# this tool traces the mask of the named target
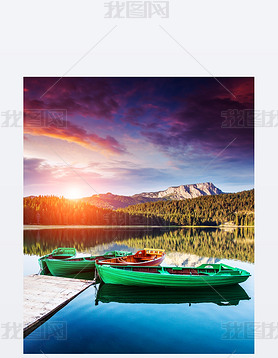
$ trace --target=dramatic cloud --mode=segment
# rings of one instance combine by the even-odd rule
[[[59,78],[24,78],[24,131],[28,135],[28,156],[34,155],[37,146],[41,156],[50,160],[50,151],[42,153],[42,147],[38,147],[38,138],[45,137],[54,151],[57,139],[62,142],[64,147],[59,146],[60,152],[67,153],[70,143],[76,143],[81,153],[75,155],[75,161],[83,164],[86,156],[87,167],[83,174],[91,171],[93,162],[103,163],[96,168],[104,183],[112,185],[112,181],[106,181],[108,175],[114,178],[115,188],[123,183],[128,186],[122,192],[147,191],[146,182],[149,189],[160,189],[156,186],[166,186],[206,181],[214,181],[225,191],[240,189],[240,184],[236,178],[235,173],[241,178],[242,189],[253,187],[254,135],[251,116],[249,125],[237,125],[238,118],[254,108],[254,83],[253,78],[214,78],[162,78],[62,78],[53,86]],[[62,111],[67,112],[67,117],[51,125],[35,125],[33,116],[35,110]],[[44,163],[32,162],[39,165],[34,172],[34,178],[39,179],[43,168],[46,176],[54,176],[53,168],[46,171],[48,160]],[[234,113],[232,125],[227,126],[227,117]],[[112,186],[108,191],[114,191]]]
[[[63,140],[76,143],[89,149],[96,150],[101,150],[106,151],[113,154],[119,154],[127,152],[124,145],[120,144],[116,139],[109,135],[105,137],[101,137],[94,133],[90,132],[79,126],[67,120],[63,120],[58,123],[49,125],[41,121],[41,125],[33,125],[34,119],[33,121],[34,112],[29,110],[25,110],[24,117],[24,133],[27,134],[39,136],[45,136]]]
[[[95,118],[100,118],[111,119],[120,106],[114,98],[116,94],[110,85],[108,80],[95,78],[92,80],[89,78],[63,78],[57,82],[58,78],[25,78],[25,88],[26,92],[25,101],[25,108],[37,108],[60,109],[67,109],[69,115],[77,113],[84,116],[91,116]],[[52,87],[55,82],[58,83],[53,87]]]

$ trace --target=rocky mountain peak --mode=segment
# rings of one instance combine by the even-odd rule
[[[110,192],[103,194],[94,195],[90,197],[86,198],[80,199],[98,207],[114,209],[124,208],[130,205],[132,205],[149,202],[153,202],[163,200],[179,200],[195,198],[200,196],[211,195],[215,195],[222,194],[222,191],[216,187],[213,183],[209,182],[204,183],[192,184],[176,186],[171,186],[165,190],[154,192],[145,192],[137,194],[131,196],[115,195]]]
[[[133,197],[139,197],[137,196],[156,199],[162,198],[160,199],[176,200],[180,200],[184,199],[195,198],[199,196],[208,195],[217,195],[223,192],[218,188],[211,182],[206,182],[204,183],[190,184],[186,185],[174,186],[170,187],[165,190],[154,192],[144,192],[140,194],[133,195]]]

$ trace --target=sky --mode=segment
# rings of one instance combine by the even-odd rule
[[[75,198],[110,192],[122,195],[131,195],[142,192],[163,190],[171,186],[175,186],[205,182],[211,182],[225,192],[236,192],[254,188],[254,128],[250,124],[242,126],[243,113],[246,122],[246,117],[254,107],[254,78],[172,77],[134,77],[69,77],[61,78],[41,77],[26,77],[24,81],[24,196],[35,195],[54,195]]]

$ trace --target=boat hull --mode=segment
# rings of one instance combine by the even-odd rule
[[[66,259],[71,258],[76,256],[76,249],[74,248],[58,248],[54,250],[53,249],[52,253],[46,255],[38,259],[39,265],[42,272],[46,273],[50,272],[49,271],[47,264],[47,261],[49,258],[62,260],[60,259]]]
[[[246,281],[250,275],[248,272],[246,275],[226,274],[205,276],[205,275],[177,275],[166,273],[138,272],[140,271],[124,270],[116,267],[105,265],[96,265],[100,277],[104,283],[111,284],[134,286],[149,286],[182,287],[212,287],[219,286],[234,285]]]
[[[95,265],[96,259],[102,260],[108,258],[115,257],[115,255],[120,257],[124,255],[131,255],[131,252],[123,251],[108,251],[104,255],[98,256],[82,257],[78,258],[77,257],[73,257],[66,259],[58,259],[51,257],[45,257],[43,260],[43,264],[46,266],[48,271],[54,276],[64,276],[68,277],[76,274],[85,273],[89,272],[94,273],[95,269]],[[40,259],[39,262],[42,262]]]
[[[95,261],[88,261],[84,259],[85,260],[79,261],[74,261],[66,260],[68,261],[60,260],[46,259],[46,264],[50,272],[53,276],[63,276],[82,273],[89,272],[91,272],[95,270]]]

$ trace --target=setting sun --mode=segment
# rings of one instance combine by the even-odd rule
[[[82,197],[82,195],[79,189],[75,187],[71,188],[70,188],[65,195],[66,198],[69,199],[78,199]]]

